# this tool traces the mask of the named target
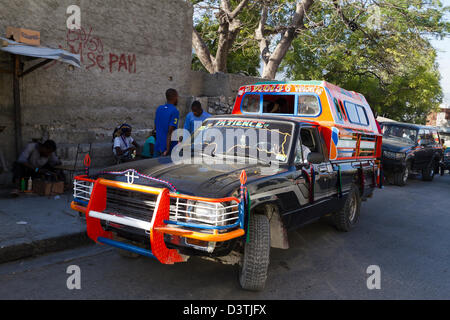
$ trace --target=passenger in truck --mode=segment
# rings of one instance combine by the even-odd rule
[[[270,113],[288,113],[286,100],[283,98],[279,98],[273,103],[269,104],[269,108],[268,109]]]

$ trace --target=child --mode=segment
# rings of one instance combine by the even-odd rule
[[[150,135],[145,142],[143,147],[142,156],[144,158],[151,158],[155,157],[155,152],[156,134],[156,130],[152,130]]]

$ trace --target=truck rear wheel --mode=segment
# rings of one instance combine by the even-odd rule
[[[268,218],[264,215],[259,215],[253,214],[250,216],[249,227],[249,241],[244,244],[244,255],[243,253],[239,273],[239,280],[242,288],[247,290],[256,291],[263,290],[266,282],[270,252],[270,224]]]
[[[344,205],[342,209],[334,215],[334,223],[336,228],[341,231],[347,232],[351,230],[355,226],[359,220],[361,203],[361,199],[359,191],[357,186],[353,185],[348,195]]]

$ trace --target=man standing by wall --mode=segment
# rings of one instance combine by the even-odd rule
[[[167,103],[158,107],[156,113],[155,119],[156,137],[156,143],[155,145],[156,153],[165,156],[170,155],[173,148],[177,142],[175,141],[172,142],[171,139],[172,132],[178,127],[179,116],[179,112],[176,107],[178,103],[178,92],[174,89],[168,89],[166,92],[166,97]]]
[[[198,101],[194,101],[192,104],[191,108],[192,112],[188,113],[188,114],[185,121],[184,128],[185,129],[192,135],[195,130],[199,127],[204,120],[210,117],[211,117],[211,115],[203,110],[202,107],[201,103]]]

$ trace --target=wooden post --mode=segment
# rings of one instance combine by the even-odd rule
[[[13,94],[14,98],[15,120],[15,138],[16,156],[19,157],[22,147],[22,118],[20,98],[20,87],[19,76],[23,70],[20,59],[20,55],[13,55],[12,57],[13,71],[14,69],[13,78]]]

